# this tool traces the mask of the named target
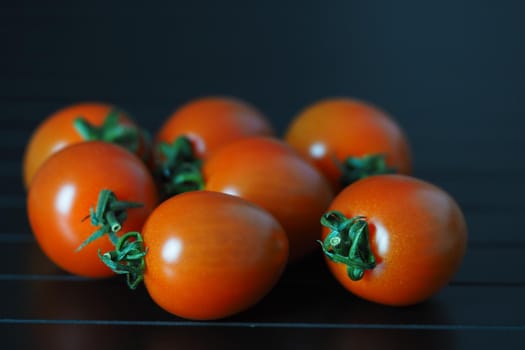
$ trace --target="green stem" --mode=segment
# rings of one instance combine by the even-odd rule
[[[373,269],[376,265],[376,261],[370,246],[368,223],[364,217],[358,216],[350,218],[346,218],[341,212],[335,211],[329,211],[322,216],[321,220],[321,224],[327,227],[331,230],[323,242],[318,241],[321,245],[324,253],[329,259],[337,263],[341,263],[347,265],[347,273],[350,279],[357,281],[362,278],[366,270]]]
[[[112,211],[108,211],[106,215],[106,219],[110,228],[110,230],[113,232],[119,232],[122,226],[116,217],[115,213]]]
[[[83,139],[90,141],[96,140],[109,142],[117,144],[127,149],[133,153],[137,153],[140,145],[140,141],[142,133],[137,127],[121,124],[119,120],[119,116],[122,112],[117,109],[114,109],[109,112],[101,126],[96,126],[91,124],[82,117],[79,117],[74,120],[74,127]]]
[[[345,187],[358,180],[374,175],[395,173],[398,169],[387,166],[384,154],[371,154],[369,155],[365,155],[361,157],[348,157],[341,163],[336,160],[336,162],[342,173],[341,180],[343,187]]]
[[[142,203],[119,201],[111,190],[104,189],[99,194],[98,200],[95,209],[90,208],[90,215],[88,216],[92,225],[97,227],[97,230],[90,235],[77,249],[78,252],[90,243],[106,234],[108,235],[113,244],[116,244],[118,240],[116,233],[120,231],[123,223],[127,217],[127,210],[133,208],[142,207]]]
[[[157,163],[159,164],[156,171],[157,179],[160,184],[163,194],[166,198],[180,193],[204,189],[204,179],[201,171],[202,165],[202,160],[195,155],[191,141],[185,136],[180,136],[171,144],[161,142],[158,146],[158,156]]]
[[[143,238],[139,232],[128,232],[119,238],[115,246],[115,250],[102,254],[99,250],[99,257],[111,270],[118,274],[125,274],[127,278],[127,285],[134,290],[143,279],[145,268],[145,262],[144,258],[147,252],[147,250],[144,245]]]

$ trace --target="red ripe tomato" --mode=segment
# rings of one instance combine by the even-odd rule
[[[103,135],[92,135],[82,134],[79,130],[79,123],[75,124],[75,120],[80,117],[86,122],[96,127],[101,127],[112,112],[118,113],[118,124],[112,127],[112,132],[116,131],[116,128],[121,128],[118,135],[122,135],[123,127],[128,131],[130,130],[137,131],[137,127],[127,115],[113,106],[100,103],[79,103],[64,108],[51,115],[41,123],[32,135],[26,148],[23,161],[23,176],[25,187],[28,188],[35,173],[42,164],[50,155],[67,146],[80,142],[88,140],[101,139]],[[122,146],[127,146],[138,155],[142,157],[145,156],[148,150],[144,140],[141,135],[137,145],[133,145],[129,139],[121,138],[120,141],[115,133],[107,139],[114,138],[113,142],[117,143],[121,142]]]
[[[144,283],[152,299],[161,307],[171,313],[185,318],[205,320],[222,318],[247,309],[259,301],[271,290],[278,280],[286,264],[288,253],[288,244],[286,236],[281,226],[269,213],[257,206],[240,198],[220,193],[204,191],[192,191],[172,197],[155,209],[145,224],[143,231],[143,238],[146,249],[145,261]]]
[[[401,129],[390,116],[376,107],[361,101],[345,98],[334,98],[320,101],[306,108],[292,121],[285,135],[285,140],[304,157],[317,167],[329,180],[336,192],[355,180],[374,174],[394,172],[409,174],[411,170],[411,157],[408,143]]]
[[[320,229],[319,218],[327,207],[333,197],[329,184],[319,172],[284,143],[274,139],[262,137],[253,137],[239,140],[223,147],[212,155],[203,165],[203,172],[205,183],[205,189],[236,195],[248,200],[268,210],[281,224],[287,233],[290,244],[290,260],[295,261],[315,250],[315,243]]]
[[[273,135],[273,130],[270,124],[262,114],[251,105],[238,99],[227,97],[203,97],[189,102],[178,109],[170,116],[161,128],[156,138],[157,142],[173,143],[179,136],[185,136],[191,140],[196,158],[204,159],[217,149],[228,143],[243,137]]]
[[[356,182],[339,193],[329,207],[329,212],[323,216],[324,227],[323,231],[324,249],[327,254],[327,262],[330,270],[337,280],[349,291],[365,299],[387,305],[400,306],[418,303],[428,299],[448,282],[459,267],[465,253],[467,238],[467,228],[462,212],[454,200],[441,189],[427,182],[403,175],[376,175]]]
[[[119,201],[142,203],[142,207],[127,209],[127,217],[122,226],[122,231],[140,230],[144,222],[157,203],[157,195],[154,181],[148,170],[140,159],[123,148],[106,142],[93,141],[78,143],[53,154],[40,168],[35,175],[28,193],[27,206],[30,225],[38,243],[43,251],[56,265],[73,274],[90,277],[102,277],[112,275],[112,271],[103,264],[98,257],[98,250],[106,251],[111,249],[113,245],[108,237],[99,238],[79,251],[77,249],[97,228],[84,218],[90,214],[90,208],[95,208],[101,191],[105,189],[111,190]],[[115,212],[118,218],[122,213],[118,210]]]

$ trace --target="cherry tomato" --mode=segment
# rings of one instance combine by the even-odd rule
[[[109,139],[113,138],[115,143],[120,143],[124,146],[129,146],[138,156],[145,157],[147,152],[146,141],[141,134],[137,145],[133,145],[130,140],[126,139],[127,135],[118,140],[117,136],[122,136],[122,131],[138,130],[136,126],[127,115],[113,106],[100,103],[79,103],[64,108],[51,115],[42,122],[33,133],[26,148],[23,161],[23,176],[25,187],[28,188],[35,173],[45,160],[52,154],[65,147],[73,144],[91,139],[100,139],[104,135],[91,135],[83,134],[79,129],[79,124],[83,125],[85,130],[90,125],[96,127],[102,126],[106,120],[114,111],[118,116],[118,125],[112,126],[112,133],[118,127],[124,127],[128,129],[117,130],[119,134],[108,135]],[[75,120],[80,117],[89,124],[79,123],[75,124]]]
[[[30,224],[37,241],[43,251],[56,265],[73,274],[90,277],[102,277],[112,275],[112,271],[101,262],[98,256],[98,250],[106,251],[113,247],[108,237],[102,237],[78,251],[79,246],[97,229],[86,216],[90,215],[90,208],[96,208],[100,192],[105,189],[111,190],[118,201],[142,203],[142,207],[127,209],[127,216],[122,225],[123,232],[141,229],[144,222],[157,203],[157,195],[154,181],[148,170],[139,158],[119,146],[99,141],[78,143],[53,154],[40,168],[34,178],[28,194],[27,205]],[[123,211],[114,211],[118,218]]]
[[[189,102],[178,109],[168,118],[158,133],[156,138],[157,142],[173,143],[179,136],[186,136],[191,140],[196,158],[205,159],[213,152],[224,145],[240,138],[250,136],[273,136],[273,130],[269,122],[261,113],[248,103],[231,97],[204,97]]]
[[[274,139],[263,137],[252,137],[236,141],[225,146],[213,154],[203,165],[204,185],[207,190],[222,192],[239,196],[261,206],[275,216],[287,233],[290,244],[290,260],[295,261],[315,250],[315,243],[320,229],[319,218],[327,207],[334,196],[329,185],[319,172],[283,142]]]
[[[460,265],[466,250],[467,229],[463,214],[453,198],[435,185],[404,175],[376,175],[358,181],[347,187],[337,195],[324,216],[323,245],[330,271],[347,290],[365,299],[387,305],[400,306],[418,303],[427,299],[448,283]]]
[[[285,140],[304,157],[317,167],[331,182],[333,189],[337,192],[347,185],[356,180],[374,174],[395,172],[406,174],[411,173],[411,157],[408,143],[399,125],[388,115],[376,107],[364,102],[347,98],[333,98],[320,101],[306,108],[295,117],[288,129],[285,136]]]
[[[144,283],[152,299],[161,307],[171,313],[185,318],[202,320],[223,318],[247,309],[259,301],[271,290],[278,280],[286,264],[288,253],[288,241],[282,227],[269,213],[257,206],[240,198],[221,193],[202,191],[194,191],[171,197],[154,210],[144,225],[142,235],[145,248],[144,269]]]

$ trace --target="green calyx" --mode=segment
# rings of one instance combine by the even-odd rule
[[[104,189],[99,194],[96,209],[90,208],[90,213],[85,219],[89,218],[92,225],[99,228],[89,236],[77,249],[78,252],[90,243],[106,234],[108,235],[113,244],[117,244],[118,240],[117,232],[121,230],[123,222],[127,219],[127,210],[133,208],[142,207],[142,204],[133,202],[119,201],[111,190]]]
[[[376,261],[370,246],[368,224],[365,218],[361,216],[357,216],[352,218],[346,218],[341,212],[335,211],[329,211],[322,216],[321,220],[321,224],[331,229],[331,231],[323,241],[318,241],[321,245],[324,253],[329,259],[337,263],[344,263],[347,267],[347,273],[350,279],[357,281],[362,278],[366,270],[373,269],[376,265]]]
[[[159,143],[158,148],[158,158],[157,177],[163,193],[166,198],[178,194],[189,191],[200,190],[204,188],[204,179],[201,171],[202,165],[202,160],[196,157],[191,141],[186,136],[179,136],[171,145],[163,142]]]
[[[119,238],[115,245],[115,250],[102,254],[99,250],[99,258],[113,271],[118,274],[125,274],[127,279],[127,284],[131,289],[135,289],[143,279],[145,268],[145,257],[147,250],[144,245],[143,238],[139,232],[128,232]]]
[[[117,109],[113,109],[107,116],[101,126],[95,126],[91,124],[82,117],[79,117],[74,120],[74,126],[78,133],[87,141],[103,141],[113,143],[121,146],[136,154],[140,145],[140,139],[143,135],[139,129],[133,126],[125,125],[119,122],[119,116],[122,112]]]
[[[84,220],[89,218],[92,225],[99,228],[87,238],[76,250],[79,251],[89,244],[102,236],[107,234],[115,248],[114,250],[104,253],[98,252],[99,258],[113,271],[118,274],[126,274],[128,286],[134,290],[142,280],[145,269],[145,264],[144,257],[146,253],[142,237],[139,232],[129,232],[119,237],[117,234],[122,228],[122,224],[127,218],[127,210],[133,208],[142,207],[142,203],[119,201],[113,192],[105,189],[100,192],[96,207],[95,209],[90,208],[90,213]]]
[[[372,154],[370,155],[365,155],[361,157],[349,157],[342,163],[337,164],[342,172],[341,181],[343,188],[358,180],[374,175],[395,173],[397,169],[387,166],[384,154]]]

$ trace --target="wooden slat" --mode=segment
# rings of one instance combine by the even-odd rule
[[[438,350],[447,349],[479,349],[496,348],[504,344],[505,349],[514,350],[522,350],[525,346],[525,339],[522,332],[503,330],[480,330],[462,329],[428,330],[398,329],[340,329],[306,328],[216,327],[184,326],[174,327],[152,326],[100,325],[65,324],[61,325],[40,324],[34,325],[17,324],[7,326],[0,323],[0,333],[7,348],[57,349],[64,348],[87,349],[112,349],[119,348],[170,349],[174,348],[193,349],[209,348],[212,343],[214,349],[252,349],[286,348],[317,349],[321,347],[339,350],[354,348],[379,349],[403,349],[407,350],[418,349]]]
[[[495,326],[518,330],[525,325],[525,307],[521,301],[525,287],[476,287],[474,296],[472,287],[458,286],[451,286],[444,289],[429,301],[419,305],[401,308],[387,307],[365,301],[351,295],[337,285],[327,285],[322,288],[313,288],[312,292],[291,288],[275,289],[255,306],[244,312],[221,321],[223,323],[232,322],[236,325],[245,324],[282,324],[287,327],[304,324],[324,328],[371,326],[387,328],[391,326],[404,327],[452,328],[457,327],[481,328]],[[2,306],[2,318],[17,320],[60,320],[66,322],[97,322],[110,321],[115,323],[119,321],[144,322],[153,325],[157,322],[165,322],[166,326],[183,320],[160,309],[149,299],[146,290],[142,287],[135,291],[127,290],[125,284],[114,281],[65,281],[0,281],[0,286],[7,295],[17,295],[10,303]],[[481,308],[488,317],[481,318],[478,313]],[[221,326],[219,322],[211,325]]]

